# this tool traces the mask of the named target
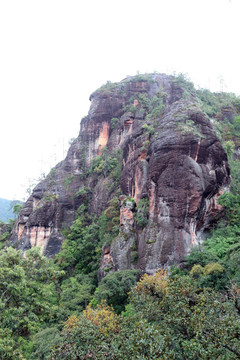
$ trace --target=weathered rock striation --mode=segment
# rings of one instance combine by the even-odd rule
[[[63,239],[62,228],[71,226],[77,209],[84,200],[84,189],[91,189],[91,198],[88,209],[89,213],[99,216],[108,206],[109,201],[117,195],[120,187],[120,207],[119,234],[111,243],[104,246],[99,274],[100,279],[111,271],[132,268],[137,268],[145,272],[152,273],[161,266],[169,267],[173,264],[180,264],[190,249],[201,241],[203,232],[222,211],[222,207],[217,203],[217,198],[230,183],[230,173],[226,154],[207,117],[201,110],[193,88],[181,79],[163,74],[152,74],[148,75],[129,77],[118,84],[108,84],[91,95],[91,106],[88,114],[81,122],[80,134],[70,147],[66,159],[56,166],[45,179],[36,186],[18,218],[10,240],[23,250],[40,245],[47,256],[52,256],[60,250]],[[121,166],[120,180],[113,176],[111,165]],[[112,159],[117,159],[118,164],[114,163]]]

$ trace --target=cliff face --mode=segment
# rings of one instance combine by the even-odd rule
[[[117,84],[108,84],[91,95],[91,105],[88,116],[81,121],[80,135],[72,144],[65,159],[52,170],[46,179],[37,185],[20,214],[13,230],[11,241],[24,250],[34,246],[41,246],[45,255],[52,256],[59,252],[63,240],[62,229],[71,225],[75,217],[76,210],[84,201],[87,191],[91,191],[91,196],[87,212],[99,216],[108,206],[110,200],[120,194],[119,200],[120,206],[119,235],[103,248],[99,277],[103,277],[107,272],[121,269],[138,268],[145,272],[151,273],[161,266],[168,266],[182,261],[191,248],[200,241],[204,230],[223,210],[216,200],[229,183],[229,169],[226,155],[207,117],[201,110],[192,88],[180,79],[162,74],[130,77]]]

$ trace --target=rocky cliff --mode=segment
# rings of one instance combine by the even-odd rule
[[[203,232],[222,212],[222,208],[217,202],[218,197],[229,184],[230,177],[226,154],[207,116],[201,109],[193,87],[181,78],[159,74],[130,77],[116,84],[108,83],[90,96],[91,105],[88,115],[82,120],[79,136],[71,145],[65,160],[58,164],[43,181],[36,186],[17,219],[10,241],[19,248],[25,250],[33,246],[41,246],[46,256],[52,256],[60,250],[63,239],[62,229],[70,227],[75,218],[77,209],[89,198],[87,213],[98,216],[109,207],[110,200],[118,196],[120,208],[119,235],[104,245],[99,273],[100,278],[110,271],[131,268],[138,268],[145,272],[151,273],[161,266],[169,266],[182,261],[191,248],[202,240]]]

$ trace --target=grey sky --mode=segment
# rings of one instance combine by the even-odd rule
[[[39,177],[42,172],[46,173],[64,156],[70,139],[78,135],[80,119],[87,114],[90,103],[88,99],[91,92],[107,81],[119,81],[128,75],[134,75],[138,72],[177,72],[187,73],[196,86],[206,87],[214,91],[224,90],[240,94],[239,63],[239,28],[240,0],[130,0],[126,1],[102,0],[83,1],[37,0],[1,0],[0,5],[0,115],[1,124],[0,141],[1,164],[0,197],[11,199],[17,198],[21,199],[30,179]]]

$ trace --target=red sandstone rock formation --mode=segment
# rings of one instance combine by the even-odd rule
[[[201,242],[202,234],[204,230],[223,209],[217,204],[217,199],[222,190],[229,185],[229,169],[226,155],[219,140],[216,136],[208,119],[199,106],[193,91],[186,89],[173,77],[162,74],[154,74],[142,79],[135,77],[126,79],[119,83],[99,90],[90,96],[91,106],[88,115],[82,120],[80,134],[70,147],[67,157],[34,190],[20,214],[14,228],[11,241],[24,250],[39,244],[46,255],[52,256],[60,250],[63,237],[61,231],[62,226],[69,227],[73,222],[76,210],[82,202],[82,198],[76,195],[78,189],[86,186],[92,188],[92,198],[89,208],[90,214],[100,215],[107,207],[109,200],[115,195],[113,181],[107,172],[98,176],[91,174],[86,175],[93,159],[102,154],[105,147],[110,154],[122,149],[122,170],[120,183],[123,196],[121,203],[120,232],[112,245],[104,250],[99,274],[100,278],[105,275],[104,269],[116,270],[130,268],[138,268],[145,272],[151,273],[161,266],[167,267],[173,264],[180,263],[193,246]],[[144,213],[144,226],[137,223],[135,216]],[[137,261],[133,262],[130,254],[134,251],[138,253]],[[119,118],[119,123],[113,128],[111,118]],[[141,199],[146,199],[144,209],[140,210]]]

